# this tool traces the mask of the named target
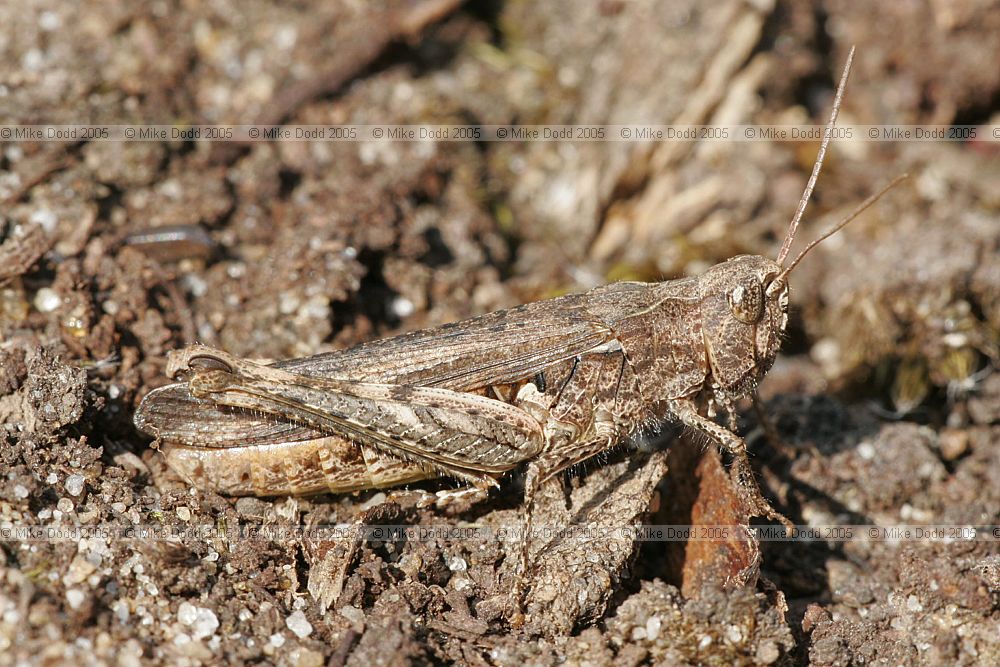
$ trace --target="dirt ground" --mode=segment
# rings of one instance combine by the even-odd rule
[[[280,142],[266,143],[44,141],[2,143],[0,178],[0,665],[29,664],[535,665],[742,664],[1000,664],[1000,540],[639,541],[627,534],[590,544],[565,539],[534,545],[524,623],[514,626],[505,603],[515,567],[516,544],[440,539],[359,542],[247,538],[245,529],[354,522],[463,527],[517,525],[524,475],[510,475],[486,503],[444,511],[386,504],[384,491],[308,498],[230,498],[191,486],[169,469],[131,419],[142,396],[165,383],[166,352],[197,341],[257,360],[304,356],[622,279],[655,280],[693,274],[736,253],[775,255],[819,147],[815,142]],[[848,49],[858,46],[841,122],[1000,127],[1000,2],[854,3],[837,0],[794,2],[531,2],[278,3],[262,0],[202,3],[28,0],[0,4],[0,124],[65,123],[527,124],[824,123]],[[912,175],[855,223],[816,250],[793,274],[790,336],[760,391],[779,443],[770,442],[750,407],[740,404],[740,423],[765,493],[797,524],[997,526],[1000,514],[1000,143],[976,139],[962,142],[835,141],[801,231],[800,245],[900,172]],[[562,494],[547,488],[535,521],[548,526],[745,523],[715,449],[670,428],[573,471]],[[2,531],[20,526],[149,526],[212,529],[175,539],[20,539]]]

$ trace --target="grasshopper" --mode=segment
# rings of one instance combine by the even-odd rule
[[[850,70],[853,49],[842,75],[820,151],[777,258],[738,256],[711,268],[701,276],[655,283],[622,282],[325,354],[260,365],[199,344],[170,355],[166,374],[185,380],[149,392],[135,413],[135,425],[159,439],[168,463],[192,482],[230,495],[296,495],[390,487],[445,475],[469,483],[463,490],[438,492],[434,499],[439,506],[464,493],[482,499],[504,474],[526,464],[524,535],[530,534],[532,504],[541,484],[563,470],[627,440],[632,435],[665,420],[678,421],[729,451],[737,484],[751,515],[788,523],[761,494],[750,468],[745,441],[734,432],[733,400],[750,393],[772,365],[788,321],[789,274],[812,248],[847,224],[900,179],[896,180],[784,264],[823,163]],[[701,414],[700,398],[729,411],[730,429]],[[527,567],[527,546],[522,549],[521,574]]]

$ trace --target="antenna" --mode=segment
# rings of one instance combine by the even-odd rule
[[[776,278],[774,282],[781,282],[795,267],[809,251],[847,225],[878,200],[887,192],[909,176],[908,172],[898,176],[876,193],[864,201],[848,216],[830,228],[806,246],[795,258]]]
[[[855,53],[855,46],[851,47],[837,90],[832,110],[813,169],[776,260],[779,265],[783,263],[789,252],[798,227],[819,176],[824,159],[836,122]]]

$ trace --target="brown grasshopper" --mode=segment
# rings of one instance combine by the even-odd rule
[[[734,399],[752,391],[774,362],[787,321],[789,273],[814,246],[847,224],[898,180],[862,204],[855,212],[807,246],[790,264],[783,266],[821,167],[849,74],[853,50],[843,73],[816,163],[776,260],[742,255],[715,266],[700,276],[655,283],[623,282],[324,354],[262,366],[204,346],[193,346],[170,356],[166,374],[187,380],[149,392],[135,415],[136,426],[160,439],[168,463],[194,483],[234,495],[312,494],[387,487],[446,475],[469,483],[461,492],[483,498],[501,476],[526,463],[525,528],[530,529],[532,503],[541,484],[563,470],[608,449],[663,419],[676,420],[711,439],[732,454],[735,474],[751,514],[787,522],[761,495],[748,462],[746,444],[737,434],[699,413],[698,399],[705,395],[732,415]],[[439,492],[437,499],[442,505],[457,492]],[[521,574],[527,566],[524,547]]]

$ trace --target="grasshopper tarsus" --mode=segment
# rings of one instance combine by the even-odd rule
[[[692,401],[678,401],[671,403],[671,412],[682,423],[696,431],[707,435],[720,447],[726,450],[732,457],[733,473],[748,513],[751,517],[759,517],[778,522],[791,529],[794,525],[789,519],[775,509],[762,494],[753,474],[749,459],[746,442],[732,431],[704,417],[698,412],[696,404]]]

